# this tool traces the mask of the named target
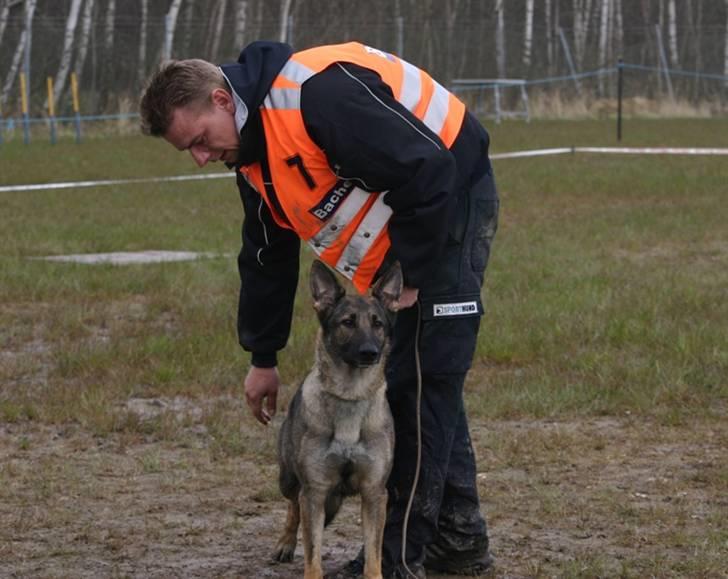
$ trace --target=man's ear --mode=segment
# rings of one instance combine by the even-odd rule
[[[381,302],[384,307],[390,311],[394,311],[403,288],[403,277],[400,263],[397,261],[381,276],[372,289],[372,295]]]
[[[310,274],[310,288],[314,303],[314,308],[319,316],[323,316],[345,295],[345,291],[339,283],[333,273],[320,261],[313,261]]]
[[[227,112],[234,113],[235,109],[232,95],[224,89],[218,87],[214,89],[211,93],[211,100],[214,106],[221,108]]]

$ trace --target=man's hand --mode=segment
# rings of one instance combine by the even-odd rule
[[[244,386],[246,401],[256,419],[263,424],[267,425],[275,414],[276,410],[277,395],[280,383],[280,378],[276,367],[268,368],[259,368],[252,365],[244,381]],[[265,408],[263,406],[264,399],[266,401]]]
[[[399,310],[408,308],[415,304],[417,300],[418,296],[418,288],[404,287],[398,300],[396,309]]]

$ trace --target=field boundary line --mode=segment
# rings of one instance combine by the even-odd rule
[[[173,182],[203,180],[234,177],[235,173],[233,171],[224,173],[215,173],[184,175],[177,176],[155,177],[124,179],[100,180],[95,180],[72,182],[66,182],[35,184],[0,186],[0,193],[9,192],[51,190],[56,189],[79,188],[119,185],[151,183],[160,182]]]
[[[569,153],[608,154],[685,155],[728,155],[728,148],[694,148],[658,147],[561,147],[519,151],[491,154],[490,160],[565,154]],[[217,179],[234,177],[236,172],[181,175],[173,176],[102,180],[15,185],[0,186],[0,193],[95,187],[119,185],[152,183],[175,182]]]

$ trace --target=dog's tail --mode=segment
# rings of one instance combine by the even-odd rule
[[[324,525],[327,526],[333,521],[343,502],[345,496],[343,486],[340,484],[330,491],[326,498],[324,506],[325,516],[325,520]]]

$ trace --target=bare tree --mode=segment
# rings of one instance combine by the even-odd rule
[[[610,0],[601,0],[600,22],[599,43],[599,68],[606,68],[607,60],[607,54],[609,23]],[[598,90],[599,96],[604,96],[604,76],[599,75]]]
[[[140,28],[138,54],[138,73],[137,77],[139,86],[143,86],[146,76],[146,63],[147,41],[148,13],[148,0],[140,0],[141,15],[140,22]]]
[[[725,0],[726,14],[726,27],[725,36],[724,43],[725,41],[724,52],[724,75],[728,77],[728,0]],[[726,79],[724,84],[728,89],[728,79]]]
[[[25,10],[25,17],[24,19],[25,25],[18,41],[14,55],[4,83],[2,92],[0,95],[0,108],[4,109],[8,95],[15,81],[22,58],[23,57],[30,33],[28,26],[29,22],[32,26],[33,16],[35,11],[37,0],[26,0],[24,4]]]
[[[182,40],[181,53],[182,57],[186,58],[189,57],[193,26],[193,20],[195,3],[194,0],[187,0],[185,3],[185,8],[183,17],[184,25],[184,32]]]
[[[526,0],[526,13],[523,50],[522,57],[522,62],[525,74],[527,75],[531,65],[531,59],[533,32],[534,0]]]
[[[590,18],[592,5],[592,0],[573,0],[574,40],[574,46],[576,59],[578,68],[582,66],[585,53],[586,43],[588,35]]]
[[[623,17],[622,0],[614,0],[614,11],[615,9],[614,26],[615,31],[614,34],[617,54],[620,59],[623,55],[624,47],[624,28]]]
[[[239,51],[242,49],[245,39],[246,28],[247,20],[248,0],[237,0],[235,27],[234,44],[233,51]]]
[[[496,53],[497,73],[499,78],[505,78],[506,72],[506,54],[505,33],[504,0],[496,0],[495,5],[495,10],[497,18],[496,31]]]
[[[553,43],[552,14],[551,0],[544,0],[545,31],[546,33],[546,51],[548,71],[549,75],[553,73],[554,50]]]
[[[10,5],[9,0],[0,0],[0,45],[2,44],[2,40],[6,26],[7,22]]]
[[[101,111],[105,110],[112,84],[114,65],[114,53],[113,55],[116,12],[116,0],[107,0],[104,28],[103,54],[100,75],[99,107]]]
[[[668,40],[670,55],[670,62],[673,67],[678,68],[679,66],[678,43],[677,41],[676,6],[675,0],[668,0]]]
[[[182,0],[172,0],[168,11],[165,17],[165,31],[164,40],[161,57],[162,61],[170,60],[172,55],[172,50],[178,15]]]
[[[288,17],[290,13],[292,2],[292,0],[280,0],[280,15],[279,38],[279,42],[286,42],[288,38]]]
[[[66,82],[71,65],[75,33],[82,0],[72,0],[66,23],[61,60],[57,74],[55,78],[53,93],[53,97],[54,105],[65,88]]]
[[[91,36],[91,27],[93,19],[93,12],[95,4],[95,0],[85,0],[84,9],[82,17],[81,34],[78,47],[74,69],[78,79],[80,80],[84,68]]]
[[[220,4],[215,23],[212,40],[211,56],[211,60],[216,61],[218,60],[218,56],[221,36],[222,36],[223,27],[226,15],[227,0],[220,0]]]

